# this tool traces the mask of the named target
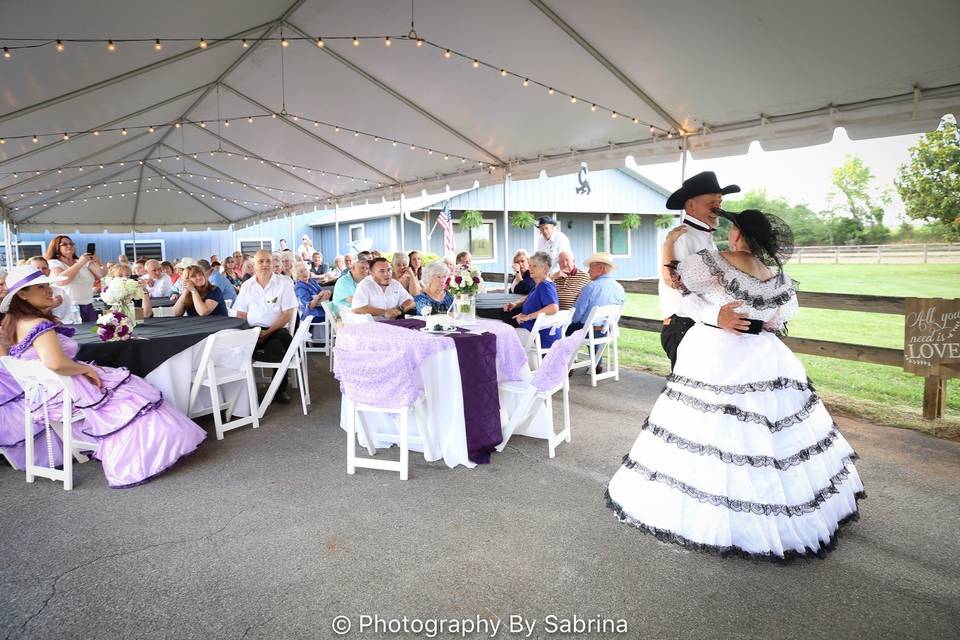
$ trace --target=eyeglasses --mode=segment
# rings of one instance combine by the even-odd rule
[[[62,241],[61,243],[60,241],[60,246],[76,246],[74,245],[76,244],[71,241]]]

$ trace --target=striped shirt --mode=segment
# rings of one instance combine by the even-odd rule
[[[560,310],[566,310],[572,308],[583,287],[590,282],[590,278],[588,274],[578,268],[575,272],[567,276],[561,276],[555,273],[553,279],[558,293]]]

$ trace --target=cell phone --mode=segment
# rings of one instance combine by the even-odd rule
[[[91,255],[95,255],[96,244],[93,242],[88,242],[86,248],[86,254]]]

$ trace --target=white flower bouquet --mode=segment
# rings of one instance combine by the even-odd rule
[[[465,295],[476,295],[483,281],[479,270],[475,267],[467,265],[458,265],[452,269],[451,273],[448,277],[446,283],[447,288],[452,296]]]
[[[100,316],[97,321],[96,332],[99,338],[103,341],[120,341],[129,340],[133,334],[134,324],[130,317],[121,311],[111,310]]]
[[[103,279],[104,285],[100,297],[103,302],[110,306],[110,310],[103,314],[98,320],[97,332],[101,339],[105,341],[129,339],[136,322],[133,300],[143,300],[144,292],[139,282],[125,277],[113,277]]]
[[[141,285],[136,281],[123,277],[111,277],[103,280],[105,286],[100,295],[102,301],[106,304],[112,307],[117,306],[129,306],[133,300],[142,300],[144,292]]]

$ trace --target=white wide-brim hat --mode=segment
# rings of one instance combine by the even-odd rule
[[[585,266],[589,267],[592,263],[596,262],[608,265],[612,268],[616,267],[611,254],[606,252],[599,252],[594,254],[584,261]]]
[[[10,305],[16,292],[30,286],[42,284],[51,284],[63,281],[66,278],[62,276],[44,276],[42,272],[37,268],[31,265],[21,265],[15,267],[7,274],[6,281],[8,289],[7,293],[0,302],[0,312],[5,313],[9,310]]]
[[[184,257],[173,267],[176,269],[184,269],[188,267],[196,264],[193,259],[188,257]]]

